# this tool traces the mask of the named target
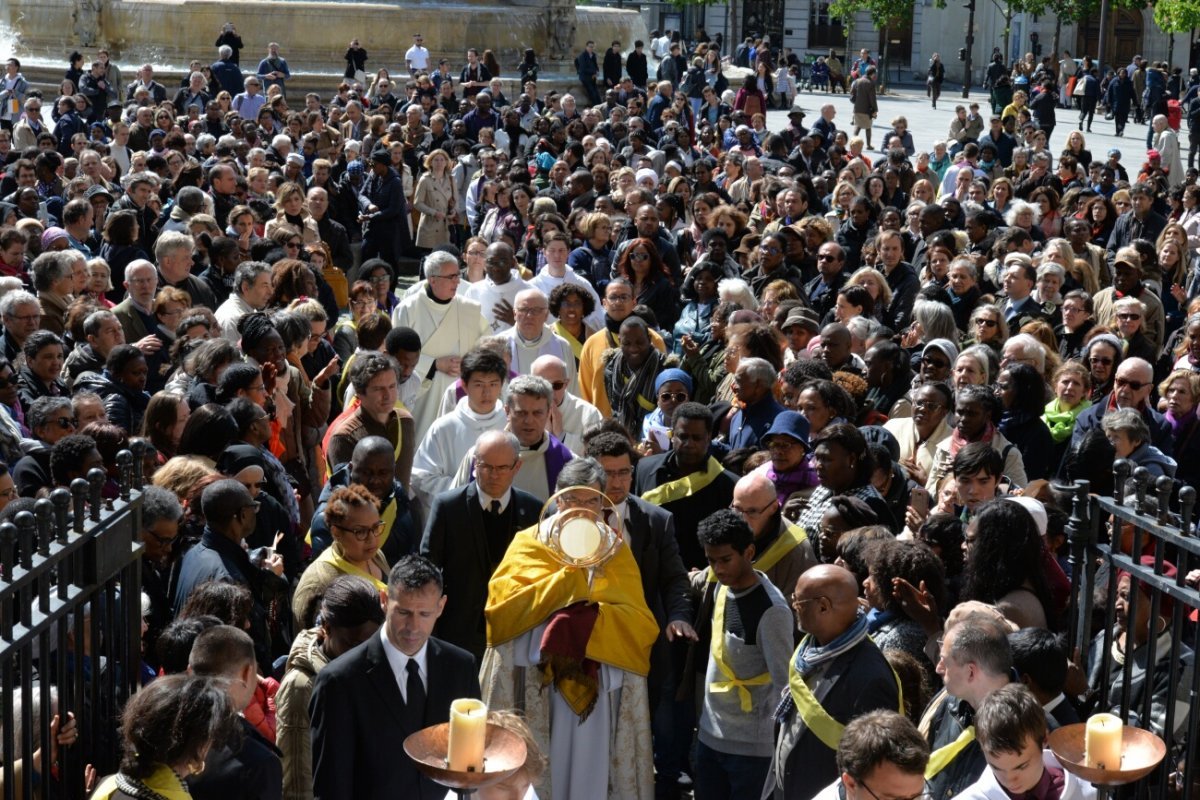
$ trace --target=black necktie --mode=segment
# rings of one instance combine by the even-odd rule
[[[415,660],[410,659],[407,664],[406,702],[405,706],[410,722],[415,729],[420,729],[423,725],[426,696],[425,688],[419,674],[419,667]]]
[[[492,500],[489,505],[489,512],[493,515],[498,516],[501,511],[500,502],[497,500]]]

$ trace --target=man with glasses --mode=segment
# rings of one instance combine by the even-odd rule
[[[53,483],[50,463],[52,448],[57,442],[76,431],[77,421],[70,398],[46,396],[36,399],[25,411],[25,420],[35,441],[34,445],[26,450],[26,454],[14,464],[11,473],[20,497],[36,497],[39,489],[52,487]],[[9,378],[14,384],[16,378]]]
[[[251,564],[248,554],[241,542],[254,533],[259,503],[253,499],[244,485],[233,479],[221,479],[204,488],[201,497],[201,505],[206,524],[199,542],[184,555],[173,601],[173,611],[177,616],[194,589],[202,583],[213,580],[229,582],[248,587],[255,600],[251,614],[251,620],[265,620],[265,609],[256,590],[261,588],[259,569]]]
[[[537,740],[550,743],[547,797],[568,797],[572,800],[602,800],[610,796],[651,797],[655,776],[649,756],[651,724],[647,685],[651,651],[660,631],[646,602],[631,546],[618,546],[603,564],[603,578],[589,583],[583,569],[564,568],[563,559],[536,527],[517,533],[489,584],[486,615],[488,651],[481,677],[485,701],[493,708],[523,707]],[[600,514],[608,476],[594,459],[580,457],[564,467],[557,484],[559,509],[585,509]],[[575,669],[583,669],[584,657],[598,665],[595,682],[583,687],[570,679]],[[550,685],[538,687],[539,675]],[[546,672],[533,670],[542,663]]]
[[[23,346],[27,337],[39,329],[42,317],[40,302],[36,296],[24,290],[15,290],[5,294],[0,300],[0,319],[3,323],[4,330],[0,337],[3,342],[3,355],[13,365],[14,369],[19,369],[24,363]]]
[[[769,782],[780,800],[808,800],[838,778],[840,773],[838,757],[843,730],[854,718],[876,710],[898,711],[900,704],[900,683],[883,654],[868,636],[866,617],[859,613],[857,580],[849,570],[835,565],[818,565],[803,573],[796,583],[790,600],[800,630],[805,634],[790,661],[789,691],[775,717],[780,723]],[[861,771],[858,779],[870,777]]]
[[[763,469],[758,469],[739,479],[734,488],[732,509],[740,514],[752,531],[755,552],[752,558],[754,569],[764,574],[777,589],[786,593],[806,570],[818,564],[812,545],[803,529],[783,517],[777,486]],[[774,427],[768,445],[773,461],[776,455],[784,457],[797,450],[802,458],[808,447],[807,438],[797,438],[802,432],[806,434],[807,425],[798,421],[804,419],[796,412],[785,412],[780,415],[780,424]]]
[[[574,358],[570,343],[547,327],[549,316],[549,304],[546,296],[540,289],[530,288],[517,293],[515,300],[516,325],[499,335],[506,341],[510,356],[510,370],[521,375],[531,374],[533,363],[543,355],[555,356],[564,363],[568,372],[567,379],[570,391],[575,394],[578,390]]]
[[[412,36],[413,42],[412,46],[406,51],[405,56],[406,65],[413,77],[420,73],[428,72],[430,55],[429,51],[424,45],[423,35],[415,32]]]
[[[24,114],[14,125],[12,131],[12,143],[15,150],[21,152],[29,148],[37,146],[38,137],[48,130],[42,116],[42,99],[35,97],[28,97],[24,102]]]
[[[417,434],[424,436],[437,417],[444,392],[459,379],[464,354],[474,347],[479,338],[489,333],[489,327],[477,302],[458,296],[457,290],[460,279],[458,258],[448,252],[435,251],[425,258],[423,271],[428,281],[423,290],[406,295],[393,313],[393,326],[414,329],[423,345],[415,371],[427,385],[410,410],[415,418]],[[508,376],[506,368],[501,377]],[[457,460],[450,468],[457,467]]]
[[[554,355],[544,355],[534,360],[529,373],[549,382],[553,391],[553,397],[546,429],[575,454],[583,453],[583,435],[586,430],[602,421],[603,417],[596,408],[569,391],[568,369],[564,360]]]
[[[748,448],[758,448],[760,440],[772,426],[778,414],[786,410],[774,398],[772,390],[778,376],[773,366],[763,358],[741,358],[734,376],[732,391],[737,402],[731,410],[729,415],[726,442],[731,449]]]
[[[860,716],[846,726],[837,750],[837,767],[840,777],[816,796],[812,800],[933,800],[925,790],[924,772],[929,761],[929,749],[916,726],[906,716],[890,711],[875,711]]]
[[[1165,317],[1162,303],[1158,295],[1162,277],[1158,275],[1157,284],[1150,280],[1143,281],[1144,270],[1142,258],[1134,247],[1122,247],[1113,259],[1113,278],[1111,286],[1100,291],[1093,297],[1094,315],[1098,326],[1112,328],[1116,322],[1116,301],[1128,297],[1141,301],[1145,307],[1143,331],[1154,347],[1155,353],[1161,350],[1165,333]]]
[[[488,582],[517,532],[536,525],[542,502],[512,484],[521,467],[519,440],[510,432],[495,430],[481,435],[475,448],[475,480],[464,486],[441,493],[434,499],[420,545],[420,552],[442,570],[447,586],[447,606],[434,631],[438,637],[464,648],[481,660],[486,644],[484,617]]]
[[[1106,414],[1117,409],[1132,409],[1140,413],[1150,432],[1150,443],[1169,456],[1173,454],[1174,437],[1170,423],[1150,404],[1149,400],[1153,387],[1153,366],[1143,358],[1131,357],[1122,361],[1117,369],[1112,392],[1102,398],[1078,416],[1072,435],[1071,449],[1075,448],[1090,430],[1101,427],[1101,423]]]
[[[614,278],[605,286],[603,303],[605,328],[590,336],[584,344],[579,360],[579,385],[581,397],[608,416],[613,413],[604,383],[605,351],[619,347],[618,335],[621,325],[632,313],[635,304],[632,284],[626,278]],[[662,338],[655,330],[648,328],[650,342],[662,353],[666,353],[666,345]]]
[[[804,288],[811,306],[817,313],[818,319],[824,319],[833,310],[838,292],[850,277],[845,267],[846,263],[844,249],[836,242],[831,241],[821,244],[817,251],[816,262],[818,275],[807,283]]]

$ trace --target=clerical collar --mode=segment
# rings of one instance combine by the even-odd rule
[[[432,289],[432,285],[427,282],[425,288],[425,292],[428,298],[435,303],[442,305],[448,305],[454,298],[443,300],[437,298]]]
[[[533,445],[527,447],[522,444],[522,452],[537,452],[542,448],[546,440],[544,435],[538,442]]]

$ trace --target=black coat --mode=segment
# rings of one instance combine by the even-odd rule
[[[442,800],[447,790],[422,777],[402,749],[403,740],[417,729],[406,721],[405,703],[379,635],[372,635],[363,643],[328,664],[317,676],[310,706],[314,800],[342,800],[346,798],[404,798],[411,800]],[[467,651],[435,638],[428,639],[426,655],[427,672],[425,712],[421,727],[448,722],[450,702],[457,698],[480,698],[477,661]]]
[[[625,69],[635,86],[644,88],[648,80],[648,64],[646,55],[635,50],[626,57]]]
[[[281,758],[283,754],[244,718],[238,718],[241,729],[241,739],[236,751],[225,747],[212,749],[208,756],[204,773],[188,779],[188,787],[193,800],[272,800],[282,797],[283,783]]]
[[[542,504],[535,496],[514,487],[505,513],[507,541],[488,543],[477,483],[440,493],[433,501],[419,551],[442,569],[446,586],[447,604],[433,631],[439,638],[463,648],[480,658],[486,646],[484,612],[487,596],[487,585],[494,571],[488,557],[498,563],[515,533],[537,524]]]

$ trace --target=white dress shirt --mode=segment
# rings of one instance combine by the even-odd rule
[[[387,635],[387,628],[386,624],[380,628],[379,634],[390,666],[396,678],[402,698],[407,704],[407,685],[408,675],[407,666],[409,661],[415,661],[418,666],[418,674],[427,692],[429,675],[427,665],[428,642],[426,642],[414,656],[409,656],[401,652],[396,646],[392,644]]]

